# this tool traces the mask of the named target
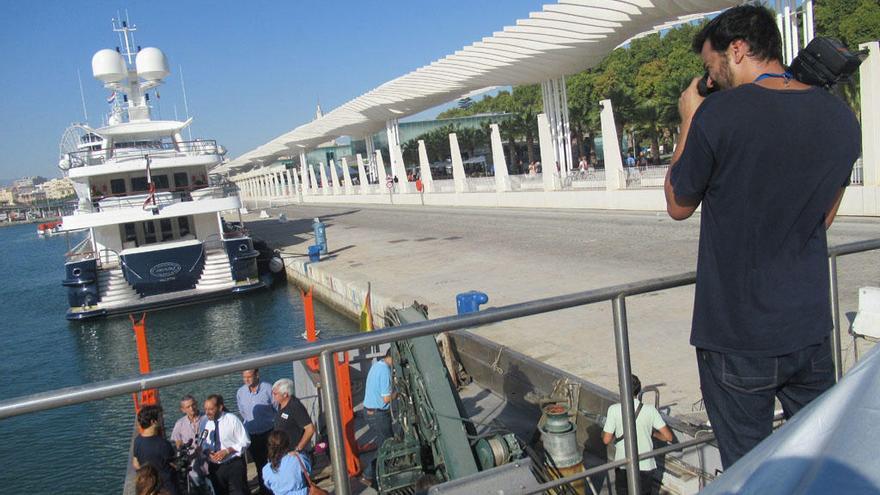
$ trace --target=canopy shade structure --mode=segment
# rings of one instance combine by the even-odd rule
[[[532,84],[576,73],[594,66],[615,48],[631,39],[697,19],[741,3],[737,0],[559,0],[558,4],[545,4],[540,12],[533,12],[528,17],[445,57],[381,85],[327,113],[323,117],[302,125],[221,166],[224,171],[250,165],[256,160],[270,162],[275,158],[308,150],[321,143],[343,136],[367,136],[383,129],[386,121],[402,118],[459,98],[485,87]]]

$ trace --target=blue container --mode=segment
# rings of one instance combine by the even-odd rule
[[[468,291],[470,292],[460,293],[456,297],[457,314],[461,315],[464,314],[478,312],[480,309],[480,305],[487,303],[489,298],[488,298],[487,294],[477,291]]]
[[[320,261],[321,251],[321,246],[317,245],[312,245],[308,247],[308,254],[310,262],[316,262]]]
[[[320,219],[316,217],[313,223],[313,229],[315,240],[316,245],[320,246],[320,251],[321,255],[327,255],[328,251],[326,233],[326,228],[324,223],[320,221]]]

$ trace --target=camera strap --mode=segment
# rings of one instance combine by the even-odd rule
[[[752,83],[756,83],[762,80],[769,78],[782,78],[788,81],[792,79],[794,75],[789,71],[782,73],[764,73],[758,76]]]

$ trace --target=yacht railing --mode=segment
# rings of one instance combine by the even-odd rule
[[[73,262],[85,260],[94,257],[95,253],[92,249],[91,238],[87,236],[65,254],[65,258],[66,262]]]
[[[198,201],[208,199],[217,199],[238,196],[238,188],[230,183],[224,183],[213,186],[196,186],[156,192],[152,195],[157,206],[162,207],[181,202]],[[142,193],[138,194],[112,195],[103,197],[93,202],[91,212],[95,212],[138,207],[145,207],[153,203],[150,193]]]
[[[215,140],[194,140],[194,141],[151,143],[134,147],[116,148],[108,150],[84,150],[67,153],[71,169],[86,166],[101,165],[111,160],[124,161],[128,159],[142,159],[145,154],[149,154],[152,159],[158,159],[188,156],[211,155],[219,155],[219,148]]]
[[[626,297],[656,292],[695,284],[696,272],[678,274],[492,308],[474,313],[442,318],[343,337],[331,338],[297,347],[289,347],[199,363],[138,376],[71,387],[0,401],[0,419],[183,383],[319,356],[321,387],[336,494],[350,494],[336,387],[334,353],[444,332],[474,328],[493,323],[603,302],[612,303],[619,397],[632,397],[631,382],[631,363],[626,306]],[[598,466],[581,473],[542,484],[532,489],[523,489],[522,493],[538,493],[620,467],[626,466],[629,493],[639,493],[639,460],[689,448],[711,441],[711,436],[701,437],[637,455],[635,413],[632,400],[622,400],[621,404],[626,458]],[[840,245],[829,248],[830,285],[829,290],[834,317],[831,338],[835,375],[838,381],[842,375],[842,363],[837,276],[837,257],[880,249],[880,238]]]

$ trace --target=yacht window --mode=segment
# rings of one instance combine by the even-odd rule
[[[173,238],[172,224],[170,219],[160,219],[160,228],[163,240],[165,240]]]
[[[190,234],[190,230],[188,217],[178,217],[179,235],[183,237]]]
[[[160,189],[169,189],[169,181],[167,175],[153,175],[152,178],[157,190]]]
[[[187,188],[189,184],[188,179],[188,174],[185,172],[174,173],[174,182],[175,188],[180,189]]]
[[[126,193],[125,184],[125,179],[113,179],[110,181],[111,193],[115,195],[122,194]]]
[[[145,244],[149,244],[157,242],[156,232],[155,225],[152,221],[143,222],[144,231],[145,235]]]
[[[148,185],[146,177],[131,177],[131,188],[133,192],[137,192],[148,191]]]
[[[136,233],[135,224],[133,223],[127,223],[123,225],[123,233],[124,241],[127,242],[132,241],[136,241],[137,237]]]

